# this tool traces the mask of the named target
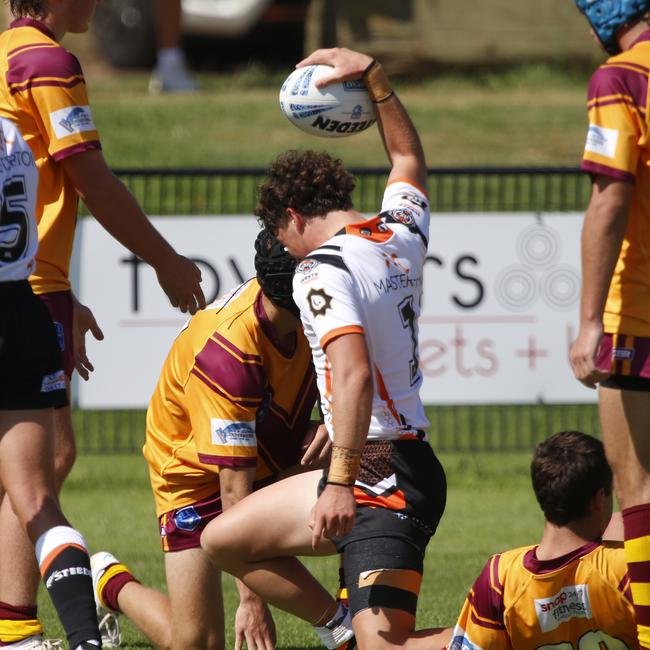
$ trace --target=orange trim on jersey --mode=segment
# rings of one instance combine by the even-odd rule
[[[402,423],[401,419],[393,401],[389,395],[379,368],[375,365],[375,372],[377,384],[380,396],[383,401],[385,401],[388,407],[396,421],[401,427]]]
[[[347,334],[365,334],[363,327],[355,325],[345,326],[333,329],[324,336],[320,341],[321,348],[324,352],[326,346],[335,339]]]
[[[358,487],[354,487],[353,492],[357,505],[365,505],[373,507],[382,507],[386,509],[400,511],[406,509],[406,499],[403,492],[399,490],[390,495],[386,496],[379,495],[373,496],[368,495],[365,491]]]
[[[355,224],[351,224],[345,227],[345,233],[363,238],[364,240],[371,241],[378,243],[383,243],[389,240],[394,234],[392,230],[377,216],[366,221]]]
[[[592,99],[587,102],[588,108],[592,108],[606,102],[610,103],[613,101],[622,101],[628,103],[636,104],[633,97],[630,95],[619,93],[610,95],[603,96],[599,96]]]
[[[166,529],[168,521],[168,513],[164,513],[164,514],[160,516],[160,529],[161,533]],[[163,552],[169,552],[169,545],[166,534],[164,535],[161,534],[161,542]]]
[[[498,556],[493,556],[490,560],[490,567],[489,571],[490,579],[490,585],[493,590],[500,596],[504,593],[502,587],[498,582]]]
[[[390,180],[386,187],[395,183],[400,182],[405,183],[411,185],[428,197],[428,191],[417,183],[409,179],[405,178],[396,178],[398,179]]]
[[[49,553],[39,568],[42,575],[44,578],[51,564],[65,549],[70,547],[77,548],[81,550],[87,554],[87,549],[82,546],[78,544],[70,543],[66,543],[58,546]]]

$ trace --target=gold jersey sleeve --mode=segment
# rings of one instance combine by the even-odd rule
[[[631,650],[637,647],[635,619],[630,594],[623,549],[610,547],[597,543],[591,543],[566,556],[548,561],[537,561],[534,546],[517,549],[491,557],[474,584],[465,602],[448,647],[452,650],[504,650],[508,649],[527,650]]]

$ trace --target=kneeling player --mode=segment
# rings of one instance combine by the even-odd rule
[[[453,632],[449,650],[511,650],[532,650],[538,648],[565,650],[608,649],[624,650],[638,647],[635,620],[623,547],[603,544],[602,537],[612,512],[612,472],[607,463],[601,442],[583,433],[568,431],[555,434],[537,447],[531,466],[533,488],[546,520],[540,544],[512,550],[492,556],[471,589]]]
[[[320,461],[330,445],[324,428],[309,419],[318,394],[310,354],[290,291],[295,262],[273,236],[263,229],[255,241],[257,278],[245,283],[214,304],[194,315],[172,345],[149,407],[144,455],[148,462],[165,557],[168,596],[138,584],[128,570],[107,552],[93,555],[93,572],[98,599],[108,609],[125,613],[159,648],[222,650],[225,642],[220,574],[200,547],[200,535],[208,523],[257,488],[272,482],[278,474],[299,464],[305,451],[305,442],[320,428],[306,455]],[[271,614],[261,599],[239,582],[240,604],[235,622],[238,647],[245,638],[249,648],[275,648],[275,632]],[[328,612],[330,604],[336,610],[335,600],[323,590]],[[337,630],[345,641],[352,633],[348,630]],[[315,625],[329,622],[328,618],[312,621]],[[106,618],[107,632],[113,622]]]

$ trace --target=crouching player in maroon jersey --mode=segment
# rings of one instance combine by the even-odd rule
[[[304,446],[309,430],[321,429],[307,454],[315,460],[330,448],[324,427],[309,419],[318,393],[310,353],[291,294],[291,283],[296,262],[265,229],[257,238],[255,261],[257,276],[194,316],[174,341],[149,406],[144,454],[149,464],[165,560],[168,596],[136,583],[127,568],[107,552],[92,557],[93,573],[98,599],[108,610],[124,612],[158,647],[179,650],[223,650],[225,646],[220,571],[214,568],[200,545],[200,535],[207,524],[256,489],[273,481],[282,472],[306,462]],[[236,646],[272,650],[276,644],[272,617],[264,602],[240,582],[240,604],[236,617]],[[328,603],[336,608],[334,599],[323,590]]]
[[[580,432],[568,431],[555,434],[536,448],[531,467],[533,488],[546,520],[540,544],[507,551],[491,557],[471,589],[453,632],[449,650],[532,650],[542,648],[546,650],[629,650],[637,648],[636,626],[624,551],[621,544],[603,543],[602,537],[612,513],[612,476],[601,441]]]

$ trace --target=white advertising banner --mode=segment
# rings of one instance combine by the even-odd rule
[[[568,349],[576,333],[580,289],[579,258],[580,214],[453,214],[432,214],[429,251],[424,271],[424,288],[420,334],[420,366],[424,375],[423,400],[428,404],[550,403],[595,401],[595,393],[581,386],[573,377],[568,362]],[[125,408],[146,407],[171,341],[187,319],[171,306],[156,281],[155,271],[116,243],[93,219],[82,219],[75,252],[76,288],[82,301],[92,309],[105,335],[104,342],[87,341],[88,354],[96,369],[89,382],[78,381],[77,399],[82,408]],[[254,274],[253,242],[259,226],[251,216],[179,217],[152,218],[156,226],[178,251],[195,260],[202,270],[204,291],[209,301]]]

